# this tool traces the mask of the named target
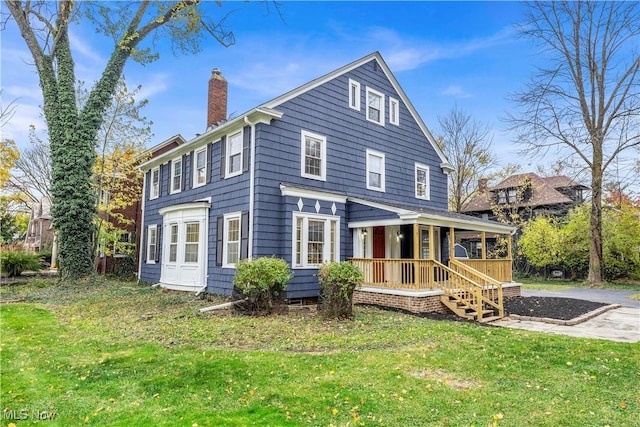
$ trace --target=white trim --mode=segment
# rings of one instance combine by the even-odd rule
[[[157,254],[158,249],[158,234],[157,230],[158,228],[157,224],[147,226],[147,230],[145,242],[145,251],[146,253],[145,260],[147,264],[154,264],[156,263],[155,259]],[[155,231],[155,242],[154,244],[155,250],[154,256],[151,260],[149,257],[149,250],[151,229]]]
[[[146,246],[146,240],[144,231],[145,229],[144,223],[145,215],[146,197],[143,196],[146,194],[146,190],[147,182],[144,178],[143,182],[141,206],[141,211],[142,225],[140,229],[141,236],[140,237],[140,245],[136,248],[138,259],[138,266],[137,277],[139,281],[142,273],[142,269],[143,263],[147,260],[143,260],[142,253],[144,243]],[[144,251],[145,255],[146,255],[146,250]],[[55,248],[55,242],[54,245]]]
[[[394,125],[399,126],[399,115],[400,117],[399,111],[400,105],[398,100],[394,98],[390,97],[389,98],[389,123]]]
[[[242,228],[242,212],[238,212],[228,213],[223,215],[223,228],[224,232],[223,237],[223,259],[222,268],[235,268],[236,263],[234,262],[232,263],[228,262],[228,246],[229,242],[228,237],[229,227],[228,225],[230,221],[237,220],[238,222],[238,260],[240,260],[241,256]]]
[[[378,91],[367,86],[365,91],[366,95],[365,97],[366,107],[365,114],[366,120],[379,125],[384,126],[385,124],[385,95]],[[379,115],[379,120],[377,121],[369,118],[369,113],[370,107],[369,96],[370,94],[379,97],[380,102]]]
[[[193,151],[193,163],[192,167],[193,177],[193,181],[192,188],[197,188],[206,185],[207,181],[207,177],[209,173],[209,165],[207,159],[207,153],[208,149],[206,145],[200,148]],[[198,155],[204,152],[204,180],[202,183],[198,183]]]
[[[281,195],[284,196],[299,197],[304,198],[313,199],[338,203],[346,203],[347,199],[347,196],[318,190],[306,189],[298,187],[282,184],[280,185]]]
[[[184,168],[184,164],[182,156],[175,158],[171,160],[171,165],[169,173],[170,175],[170,183],[169,181],[170,189],[170,194],[174,194],[178,193],[182,191],[183,183]],[[174,175],[176,165],[179,161],[180,165],[180,175],[179,188],[174,188],[174,179],[177,175]]]
[[[248,257],[253,259],[253,241],[254,219],[255,188],[255,148],[256,144],[255,135],[255,124],[249,121],[248,117],[245,117],[244,122],[250,126],[250,167],[249,174],[250,172],[249,185],[249,205],[248,248]]]
[[[308,224],[309,220],[324,221],[323,250],[322,262],[340,261],[340,217],[331,215],[321,214],[315,214],[292,211],[292,233],[291,240],[292,244],[291,261],[291,269],[317,269],[322,264],[307,264],[308,254]],[[300,257],[301,261],[301,265],[296,265],[296,245],[297,219],[302,217],[303,221],[302,229],[301,252]],[[331,223],[335,221],[335,249],[334,260],[331,260]]]
[[[196,201],[189,203],[173,205],[162,208],[158,211],[160,215],[164,216],[168,213],[176,211],[183,210],[202,208],[210,208],[211,204],[211,199],[209,197],[204,199]]]
[[[415,212],[413,211],[402,208],[397,207],[388,205],[383,203],[375,202],[358,198],[353,197],[349,197],[348,200],[353,202],[378,209],[384,210],[395,213],[399,215],[404,214],[410,214]]]
[[[240,130],[231,133],[227,135],[225,142],[226,146],[225,153],[225,179],[241,175],[243,172],[243,146],[244,142],[243,135],[244,132],[242,128]],[[230,170],[231,164],[231,137],[239,137],[240,144],[240,148],[239,153],[235,154],[239,154],[240,158],[240,162],[239,169],[235,171],[231,172]]]
[[[149,200],[153,200],[158,198],[160,195],[161,190],[160,185],[161,181],[160,170],[160,166],[156,166],[150,170],[150,187]],[[153,192],[154,190],[154,185],[153,178],[154,172],[157,172],[157,179],[158,177],[157,186],[157,192],[154,196]]]
[[[417,199],[426,200],[430,200],[430,169],[427,165],[415,162],[414,186],[414,190],[415,190],[414,194]],[[425,194],[422,196],[418,194],[418,171],[420,168],[426,172],[426,181],[424,190]]]
[[[385,166],[385,154],[383,153],[368,149],[366,151],[366,185],[367,189],[376,191],[381,192],[385,192],[385,177],[386,173]],[[370,166],[369,157],[372,156],[377,157],[381,159],[380,187],[375,187],[371,185],[369,180]]]
[[[327,147],[327,141],[325,136],[317,134],[305,130],[301,130],[301,177],[322,181],[326,181]],[[310,174],[306,172],[306,142],[307,138],[321,142],[320,143],[320,175]]]
[[[354,110],[359,111],[361,110],[361,88],[360,83],[352,79],[349,79],[348,93],[349,101],[349,107]],[[355,93],[355,100],[354,97],[354,91]]]
[[[383,288],[367,286],[362,286],[357,290],[363,292],[393,295],[414,297],[418,297],[437,296],[445,294],[442,290],[434,290],[418,291],[402,289],[387,288]]]

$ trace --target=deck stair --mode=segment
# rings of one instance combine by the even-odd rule
[[[454,313],[463,318],[485,323],[504,317],[502,286],[500,282],[486,275],[455,260],[451,260],[449,267],[437,262],[435,275],[441,280],[436,280],[438,287],[445,293],[440,298],[441,302]]]

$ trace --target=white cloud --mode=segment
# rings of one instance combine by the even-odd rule
[[[10,120],[1,129],[2,138],[13,139],[20,149],[28,145],[29,126],[33,125],[38,129],[46,129],[46,125],[41,114],[41,109],[38,105],[22,103],[15,103],[15,108],[14,113]]]
[[[142,87],[140,91],[135,98],[138,101],[151,98],[155,95],[165,92],[169,87],[169,81],[171,78],[169,74],[165,73],[154,73],[145,75],[145,78],[143,82],[127,82],[125,75],[125,81],[130,90],[139,85]]]
[[[468,98],[472,97],[472,95],[464,90],[460,85],[455,84],[451,84],[444,89],[440,92],[441,95],[450,96],[457,98]]]
[[[76,60],[80,59],[76,56],[79,54],[83,57],[90,62],[97,63],[107,63],[106,59],[101,55],[97,49],[95,49],[83,39],[75,35],[74,31],[69,31],[69,41]]]

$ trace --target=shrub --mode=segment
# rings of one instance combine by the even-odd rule
[[[21,251],[3,251],[0,254],[0,270],[9,277],[19,276],[24,271],[30,270],[33,271],[39,271],[41,267],[39,260],[40,258],[38,254]]]
[[[113,276],[117,279],[126,280],[132,280],[136,278],[136,268],[135,261],[134,257],[130,256],[126,256],[121,258],[114,258]]]
[[[280,297],[280,293],[285,289],[287,283],[293,276],[286,261],[273,257],[261,257],[263,258],[241,260],[236,265],[236,275],[234,279],[234,285],[244,296],[248,298],[248,303],[243,306],[236,306],[237,308],[252,311],[271,313],[274,299]]]
[[[353,294],[355,290],[363,281],[363,275],[359,268],[348,262],[332,262],[321,266],[318,273],[321,289],[322,308],[326,318],[348,318],[352,317],[352,304]]]

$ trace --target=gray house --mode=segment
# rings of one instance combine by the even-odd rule
[[[317,267],[324,262],[349,260],[364,270],[365,286],[358,296],[363,303],[400,297],[389,305],[406,305],[407,298],[426,304],[424,298],[452,293],[452,287],[462,280],[500,291],[502,298],[502,283],[511,281],[511,258],[486,260],[483,251],[479,259],[451,260],[458,230],[473,231],[483,236],[507,235],[513,230],[508,226],[447,211],[447,173],[451,168],[434,139],[379,53],[375,52],[226,121],[227,83],[216,69],[210,79],[207,131],[182,145],[141,165],[145,178],[143,201],[143,240],[139,279],[176,290],[197,291],[231,295],[236,261],[247,257],[278,256],[288,261],[294,274],[285,294],[291,300],[318,297]]]

